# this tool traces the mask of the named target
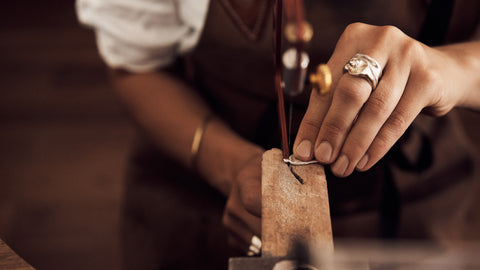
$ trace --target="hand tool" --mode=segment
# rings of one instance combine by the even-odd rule
[[[313,28],[305,19],[305,12],[303,0],[274,0],[273,43],[275,75],[274,78],[275,90],[277,94],[278,117],[281,131],[283,159],[288,165],[307,165],[307,163],[292,160],[290,152],[292,138],[292,124],[293,104],[289,101],[289,112],[288,135],[286,120],[284,94],[291,96],[295,96],[300,94],[304,91],[307,72],[310,60],[308,55],[304,49],[307,43],[312,39],[313,33]],[[327,65],[322,64],[317,67],[316,72],[311,74],[309,78],[312,87],[317,90],[320,94],[324,94],[328,92],[330,88],[332,79],[330,71]],[[283,7],[285,4],[285,13],[286,25],[284,30],[285,38],[293,47],[289,48],[282,55],[282,41],[283,33],[282,29]]]

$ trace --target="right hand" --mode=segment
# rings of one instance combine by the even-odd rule
[[[251,243],[252,236],[256,235],[261,238],[261,165],[262,153],[257,153],[241,166],[233,182],[224,212],[222,221],[228,232],[228,242],[235,250],[245,254],[248,250]]]
[[[355,23],[348,26],[339,40],[328,64],[332,72],[332,89],[327,95],[319,95],[316,91],[312,91],[308,108],[301,123],[294,146],[295,157],[306,162],[314,158],[323,164],[331,164],[331,171],[338,177],[347,177],[355,170],[364,172],[369,169],[383,157],[404,133],[420,112],[426,111],[435,116],[442,116],[456,106],[461,105],[466,96],[470,96],[471,78],[479,75],[469,76],[470,64],[476,62],[466,51],[480,51],[479,45],[475,43],[455,46],[429,47],[409,37],[394,26],[376,26],[359,23]],[[366,80],[343,72],[343,67],[357,52],[375,58],[383,69],[383,74],[375,90]],[[475,94],[470,104],[478,104],[480,95]]]

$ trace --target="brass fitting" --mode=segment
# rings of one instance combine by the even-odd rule
[[[297,35],[298,28],[296,24],[292,23],[288,23],[285,27],[285,36],[288,41],[293,44],[297,42],[299,40],[297,39],[298,33]],[[304,21],[302,23],[303,28],[303,32],[300,38],[302,42],[306,43],[310,42],[313,36],[313,28],[308,22]]]
[[[317,68],[316,73],[311,73],[309,78],[310,82],[314,89],[315,89],[322,95],[328,93],[331,87],[332,81],[332,77],[331,72],[327,64],[319,64]]]

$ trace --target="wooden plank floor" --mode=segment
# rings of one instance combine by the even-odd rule
[[[0,141],[0,236],[27,261],[38,269],[120,269],[119,222],[124,167],[133,131],[132,127],[112,95],[106,77],[106,69],[97,54],[92,32],[79,27],[74,14],[74,1],[47,0],[42,3],[34,1],[25,1],[21,3],[8,3],[0,9]]]
[[[128,150],[134,131],[109,90],[104,66],[97,55],[92,32],[79,27],[75,17],[73,0],[49,0],[41,1],[28,0],[24,1],[5,1],[0,11],[0,237],[26,260],[38,269],[120,269],[119,237],[119,216],[122,197],[123,172]],[[465,112],[463,116],[470,134],[477,142],[477,152],[480,148],[480,119],[478,114]],[[478,228],[472,228],[472,234],[480,234]]]

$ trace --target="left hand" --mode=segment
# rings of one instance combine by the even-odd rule
[[[241,253],[245,254],[248,250],[253,236],[261,237],[261,168],[262,152],[253,156],[244,164],[240,168],[233,182],[225,208],[222,221],[228,232],[228,241],[229,245]]]
[[[296,158],[307,161],[313,158],[325,164],[331,164],[332,172],[339,177],[345,177],[351,174],[355,168],[360,171],[367,170],[380,160],[400,137],[421,111],[426,110],[436,116],[444,115],[454,107],[465,95],[459,86],[461,80],[465,77],[462,73],[460,61],[445,50],[429,47],[409,37],[393,26],[378,27],[360,23],[356,23],[348,26],[340,38],[332,55],[328,62],[333,80],[330,92],[323,97],[313,90],[307,111],[301,123],[293,149]],[[383,69],[383,75],[374,91],[366,79],[342,73],[345,63],[357,53],[363,53],[378,61]]]

